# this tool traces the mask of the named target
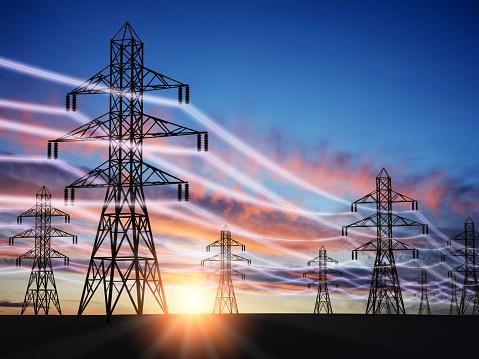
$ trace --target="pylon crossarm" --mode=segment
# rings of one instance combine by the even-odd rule
[[[242,251],[245,251],[245,245],[233,239],[232,240],[231,238],[229,246],[230,245],[231,246],[237,246],[241,247]]]
[[[391,191],[391,202],[394,203],[400,203],[409,202],[413,204],[413,210],[417,210],[418,208],[418,204],[417,200],[415,200],[409,197],[392,190]]]
[[[452,272],[461,273],[465,272],[469,272],[472,270],[478,270],[479,266],[478,265],[474,266],[471,264],[463,264],[459,266],[453,269],[452,268]]]
[[[65,222],[69,222],[70,216],[70,215],[65,212],[58,209],[54,207],[51,207],[50,214],[53,217],[65,217]]]
[[[201,261],[202,263],[203,265],[205,261],[221,261],[223,260],[223,256],[221,254],[217,254],[211,257]]]
[[[351,203],[351,212],[357,212],[357,204],[377,203],[377,191],[375,190],[370,193]]]
[[[37,206],[33,206],[33,207],[29,209],[17,217],[17,220],[18,224],[22,224],[21,223],[22,218],[30,217],[34,217],[36,216],[38,211],[37,210]]]
[[[338,261],[333,259],[329,257],[325,257],[325,261],[328,262],[335,263],[333,264],[338,265]]]
[[[183,87],[187,87],[188,85],[161,74],[155,71],[149,69],[143,66],[143,84],[144,84],[141,88],[141,92],[158,90],[162,89],[166,89]]]
[[[206,278],[208,279],[206,280],[209,280],[211,276],[222,276],[223,274],[223,270],[221,270],[221,268],[218,269],[212,272],[207,274]]]
[[[234,269],[231,269],[229,273],[230,273],[231,276],[241,276],[242,280],[246,279],[245,278],[245,275],[242,273]]]
[[[211,247],[221,247],[222,243],[221,245],[221,240],[216,240],[216,241],[207,246],[206,249],[207,252],[210,252]]]
[[[479,233],[474,231],[470,231],[469,233],[474,235],[470,237],[466,237],[466,232],[464,232],[455,236],[450,238],[449,241],[456,240],[479,240]]]
[[[17,261],[24,259],[35,259],[36,257],[35,253],[35,249],[31,249],[22,255],[17,258]]]
[[[107,113],[73,130],[62,136],[57,139],[47,141],[50,143],[84,141],[109,140],[111,136],[108,135],[109,130],[108,125],[110,120],[109,117],[101,121],[99,120],[110,113]]]
[[[17,217],[17,220],[18,224],[22,224],[22,218],[36,217],[41,211],[41,209],[39,213],[37,206],[34,206]],[[68,214],[52,206],[50,210],[50,214],[53,218],[53,216],[57,217],[61,217],[61,216],[65,217],[66,221],[69,221],[70,217]]]
[[[377,227],[377,220],[376,222],[377,215],[375,214],[368,217],[355,222],[349,225],[341,227],[344,229],[351,227]],[[392,226],[422,226],[420,227],[428,226],[421,223],[393,214],[391,214],[392,222]]]
[[[142,176],[143,180],[142,185],[145,186],[167,185],[170,184],[183,184],[188,182],[186,182],[155,167],[147,163],[143,163],[142,170]]]
[[[110,93],[110,88],[109,90],[110,84],[109,80],[110,70],[110,64],[76,88],[68,93],[69,95],[84,94],[105,94]]]
[[[15,235],[9,238],[13,241],[13,239],[20,238],[35,238],[37,232],[36,227],[32,227]]]
[[[395,250],[408,250],[417,251],[417,249],[412,246],[398,240],[394,239],[392,239],[392,249]]]
[[[321,261],[329,262],[334,263],[337,265],[338,263],[337,261],[331,258],[326,256],[327,257],[321,256],[319,256],[307,262],[307,264],[309,267],[311,263],[313,263]]]
[[[377,190],[375,190],[370,193],[353,202],[353,204],[359,204],[372,203],[376,203],[377,201]]]
[[[368,217],[355,222],[349,225],[345,226],[342,227],[343,231],[343,235],[344,233],[347,237],[347,228],[354,227],[377,227],[376,216],[375,214]]]
[[[142,138],[157,138],[161,137],[182,136],[191,135],[206,134],[206,131],[197,131],[184,126],[178,125],[171,122],[148,115],[144,114],[143,118],[144,134],[141,135]]]
[[[108,187],[109,180],[109,176],[108,172],[109,168],[109,163],[110,162],[106,161],[99,166],[68,186],[65,188],[99,188]]]
[[[235,254],[231,254],[231,261],[247,261],[249,266],[250,262],[251,264],[251,260],[245,258],[237,255]]]
[[[320,268],[315,268],[313,269],[303,273],[303,277],[305,277],[309,274],[314,274],[318,272],[319,270],[320,272]]]
[[[75,237],[75,235],[73,235],[64,231],[57,229],[52,227],[51,230],[50,237]]]
[[[395,226],[420,226],[427,229],[427,225],[408,219],[404,217],[393,214],[392,215],[392,225]],[[426,229],[426,233],[427,235],[427,231]]]
[[[325,273],[332,274],[340,274],[341,277],[344,274],[340,271],[329,268],[327,268],[327,271],[326,269]]]
[[[444,258],[450,256],[465,256],[466,254],[464,248],[460,248],[462,249],[458,249],[442,256]]]
[[[359,247],[353,250],[353,252],[364,251],[377,251],[377,243],[378,239],[374,239]]]
[[[338,284],[336,282],[329,280],[324,280],[316,279],[308,284],[308,289],[315,285],[316,283],[324,285],[324,284],[331,285],[335,285],[333,286],[338,287]]]
[[[50,257],[53,258],[62,258],[68,260],[69,258],[69,257],[57,251],[58,250],[51,249],[50,252]]]
[[[326,273],[330,274],[334,274],[339,273],[337,274],[342,274],[342,272],[340,271],[329,268],[315,268],[311,270],[303,273],[305,274],[302,276],[304,276],[308,274]]]
[[[424,279],[434,281],[435,279],[429,275],[427,273],[426,275],[420,274],[422,275],[418,275],[418,276],[413,278],[413,280],[422,280]],[[419,283],[418,285],[420,285]]]

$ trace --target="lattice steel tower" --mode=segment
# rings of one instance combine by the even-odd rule
[[[431,315],[430,305],[429,304],[428,295],[431,294],[434,296],[434,293],[429,290],[430,285],[427,281],[434,281],[435,279],[427,274],[427,269],[422,269],[420,275],[414,278],[419,284],[421,288],[416,294],[421,294],[421,300],[418,314],[421,315],[426,314]]]
[[[226,225],[221,231],[221,238],[212,243],[206,247],[207,252],[210,252],[211,247],[220,247],[220,253],[207,259],[201,261],[201,265],[204,266],[204,261],[220,261],[221,265],[219,269],[207,275],[207,279],[209,280],[211,276],[220,276],[215,302],[213,312],[220,314],[224,312],[233,313],[238,313],[237,303],[236,300],[232,280],[232,276],[241,276],[242,280],[245,280],[245,275],[231,267],[231,261],[247,261],[248,266],[251,264],[251,260],[242,257],[231,253],[231,247],[236,246],[241,246],[241,250],[244,251],[246,246],[231,238],[231,233]]]
[[[323,309],[327,314],[333,314],[328,288],[328,285],[332,285],[339,286],[334,282],[328,279],[328,273],[338,273],[342,278],[343,273],[339,271],[328,268],[327,263],[332,261],[337,266],[339,262],[327,256],[327,250],[322,246],[317,257],[307,263],[309,267],[313,263],[317,262],[319,267],[304,273],[303,272],[303,277],[307,277],[307,274],[317,274],[319,279],[316,279],[312,282],[308,284],[308,289],[317,282],[318,284],[318,290],[314,310],[314,314],[320,314]]]
[[[51,194],[44,185],[36,195],[36,205],[17,217],[17,224],[22,224],[22,218],[35,217],[35,226],[16,235],[9,238],[9,245],[13,245],[15,239],[24,238],[35,238],[35,247],[16,259],[16,265],[20,266],[23,259],[33,259],[33,264],[21,312],[22,316],[30,303],[33,303],[35,317],[41,309],[48,315],[51,301],[61,316],[61,311],[59,299],[52,267],[52,258],[60,258],[64,260],[64,265],[69,265],[69,258],[57,251],[51,248],[51,237],[73,237],[73,244],[77,244],[77,236],[52,227],[51,226],[51,217],[65,217],[65,223],[70,223],[70,216],[66,213],[56,208],[51,206]]]
[[[451,302],[449,311],[449,315],[459,315],[459,306],[457,298],[457,286],[456,277],[454,273],[453,272],[449,272],[449,277],[451,281]]]
[[[464,248],[459,249],[448,254],[440,257],[443,262],[447,256],[464,257],[464,264],[461,265],[448,272],[449,277],[455,276],[458,273],[462,273],[463,277],[463,282],[461,298],[458,309],[458,315],[464,315],[471,301],[473,305],[473,315],[479,310],[479,286],[477,278],[477,268],[479,253],[475,243],[479,238],[479,233],[475,232],[474,223],[469,216],[464,225],[466,231],[451,238],[447,242],[448,246],[450,246],[452,241],[464,241]],[[454,282],[456,282],[454,277]]]
[[[419,203],[415,200],[392,190],[391,179],[384,167],[376,178],[376,190],[359,199],[350,205],[353,212],[357,212],[357,204],[376,203],[376,213],[368,217],[343,227],[342,231],[347,237],[347,228],[352,227],[376,227],[376,238],[362,246],[352,251],[353,259],[357,259],[357,251],[370,251],[377,252],[371,281],[366,313],[374,315],[384,313],[391,314],[406,314],[403,302],[393,250],[412,250],[415,259],[419,251],[413,247],[393,238],[392,228],[400,226],[423,226],[423,234],[428,233],[428,226],[397,215],[392,213],[392,203],[412,202],[412,209],[417,211]]]
[[[178,98],[181,105],[185,88],[185,102],[189,103],[189,86],[181,83],[143,66],[143,43],[127,22],[111,40],[110,65],[67,94],[67,111],[70,107],[70,95],[72,95],[72,110],[76,111],[76,94],[109,94],[109,112],[57,139],[48,142],[48,156],[51,157],[51,144],[54,143],[54,158],[58,157],[58,142],[102,140],[109,141],[109,159],[98,167],[65,188],[65,200],[68,200],[68,188],[73,201],[75,188],[107,188],[103,207],[78,312],[78,317],[83,313],[99,285],[103,284],[107,320],[108,322],[122,293],[126,291],[137,315],[141,316],[143,312],[145,289],[147,285],[163,312],[168,313],[143,187],[170,184],[178,184],[178,201],[182,200],[182,185],[185,190],[185,201],[189,199],[188,183],[161,170],[143,161],[143,143],[144,139],[174,136],[198,135],[198,150],[201,150],[201,135],[205,137],[205,152],[208,148],[207,132],[199,132],[143,113],[143,93],[147,91],[178,88]]]

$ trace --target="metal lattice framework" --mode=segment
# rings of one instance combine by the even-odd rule
[[[351,212],[357,212],[357,204],[376,203],[376,213],[342,228],[342,234],[347,236],[347,229],[353,227],[376,227],[376,238],[352,251],[353,259],[357,259],[357,252],[362,251],[372,251],[377,253],[370,283],[370,290],[365,314],[406,314],[403,301],[394,255],[394,251],[401,250],[413,250],[413,258],[417,258],[418,250],[407,244],[393,238],[392,227],[401,227],[422,226],[424,235],[428,233],[428,226],[392,213],[392,204],[411,202],[413,211],[418,209],[418,201],[392,190],[391,179],[384,167],[376,178],[376,190],[359,199],[351,204]]]
[[[245,275],[231,267],[231,261],[247,261],[248,266],[251,264],[251,260],[242,257],[231,253],[231,247],[236,246],[240,246],[242,251],[245,251],[245,245],[231,238],[231,233],[226,225],[221,231],[221,238],[212,243],[206,247],[207,252],[210,252],[211,247],[220,247],[220,253],[207,259],[201,261],[201,266],[204,266],[204,261],[220,261],[221,265],[219,269],[207,275],[207,279],[209,280],[211,276],[220,276],[213,312],[220,314],[226,312],[231,313],[238,313],[238,309],[232,281],[232,276],[241,276],[242,281],[245,279]]]
[[[309,267],[312,263],[318,263],[318,268],[303,273],[303,277],[307,277],[308,274],[317,274],[318,277],[312,282],[308,284],[308,288],[318,282],[318,290],[314,310],[314,314],[320,314],[323,310],[328,314],[333,314],[333,312],[330,300],[328,285],[332,285],[339,286],[334,282],[328,279],[328,273],[338,273],[342,278],[343,273],[339,271],[328,268],[327,263],[330,262],[335,263],[336,267],[338,265],[337,261],[327,256],[327,250],[322,246],[317,257],[307,262]]]
[[[67,110],[70,110],[70,94],[72,97],[72,110],[76,111],[76,94],[108,94],[110,105],[109,112],[55,140],[48,141],[48,157],[51,157],[51,147],[54,143],[54,159],[58,154],[58,142],[104,140],[109,141],[109,159],[86,175],[65,188],[65,200],[68,200],[68,188],[73,201],[75,188],[107,188],[100,219],[78,312],[78,317],[83,313],[98,287],[103,284],[107,321],[109,321],[121,295],[125,290],[139,318],[143,313],[146,286],[150,289],[163,312],[168,313],[143,187],[173,184],[178,185],[178,201],[182,200],[182,185],[185,190],[185,201],[190,200],[188,183],[161,170],[143,161],[143,140],[149,138],[194,135],[198,136],[198,150],[201,150],[201,135],[205,138],[204,147],[208,150],[208,133],[193,130],[143,113],[143,93],[148,91],[177,88],[180,105],[185,91],[185,102],[189,104],[189,86],[147,68],[143,64],[143,44],[130,25],[126,23],[111,41],[110,65],[67,94]]]
[[[426,269],[422,269],[420,275],[414,278],[419,284],[420,288],[415,295],[420,294],[421,300],[418,314],[421,315],[426,314],[431,316],[431,313],[428,296],[429,294],[436,295],[429,290],[430,284],[427,282],[436,280],[428,274]]]
[[[477,278],[477,267],[479,251],[476,247],[476,241],[479,240],[479,233],[475,232],[474,223],[469,216],[464,225],[465,231],[451,238],[447,242],[449,247],[453,241],[464,241],[464,248],[459,249],[442,256],[440,260],[445,261],[447,256],[464,258],[464,263],[448,272],[448,276],[453,278],[454,283],[457,283],[456,279],[457,273],[461,273],[463,276],[463,281],[461,299],[457,310],[459,315],[464,315],[470,303],[473,304],[472,313],[475,314],[479,311],[479,286]]]
[[[456,276],[453,272],[449,272],[449,276],[451,283],[451,302],[449,311],[449,315],[459,315],[459,306],[457,298],[457,287]]]
[[[17,217],[17,224],[22,224],[22,218],[35,217],[35,226],[16,235],[9,238],[9,245],[13,245],[15,239],[28,238],[34,238],[35,242],[35,247],[16,259],[16,265],[20,266],[22,260],[29,259],[33,259],[33,264],[21,312],[22,316],[30,303],[33,303],[35,316],[37,316],[41,308],[47,316],[49,314],[50,302],[54,305],[61,316],[61,311],[59,299],[52,267],[52,258],[58,258],[63,259],[65,265],[69,265],[69,258],[63,254],[51,248],[51,237],[73,237],[73,244],[77,244],[77,236],[52,227],[51,226],[51,217],[65,217],[65,223],[70,223],[70,216],[66,213],[56,208],[51,206],[51,194],[44,185],[36,195],[36,205]]]

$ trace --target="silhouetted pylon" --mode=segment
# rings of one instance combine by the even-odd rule
[[[458,312],[459,315],[464,315],[471,301],[473,305],[472,312],[474,314],[479,311],[479,286],[477,276],[477,266],[479,254],[479,250],[476,246],[476,241],[479,240],[479,233],[475,232],[474,223],[469,216],[464,225],[466,231],[451,238],[446,242],[449,247],[453,241],[464,241],[464,248],[459,249],[441,257],[441,261],[445,261],[447,256],[464,257],[464,263],[448,272],[448,276],[451,278],[453,274],[462,273],[463,275],[463,282],[461,298],[459,305]]]
[[[347,236],[347,229],[351,227],[376,227],[376,238],[362,246],[352,251],[353,259],[357,259],[357,251],[372,251],[376,253],[376,257],[372,277],[366,312],[373,315],[382,313],[391,314],[406,314],[405,310],[393,251],[400,250],[413,250],[413,259],[417,256],[418,250],[404,243],[393,238],[392,228],[398,226],[423,226],[423,234],[427,234],[428,230],[427,226],[392,213],[392,203],[412,202],[412,210],[417,210],[418,206],[417,201],[392,190],[391,179],[384,167],[376,178],[376,190],[359,199],[350,205],[353,212],[357,211],[357,204],[363,204],[372,203],[376,204],[376,213],[342,228],[342,233]]]
[[[317,274],[319,278],[308,284],[308,288],[318,282],[318,290],[315,303],[314,314],[320,314],[323,310],[328,314],[333,314],[333,312],[330,300],[328,285],[332,285],[339,286],[334,282],[328,279],[328,273],[338,273],[342,278],[343,273],[339,271],[328,268],[327,263],[330,262],[335,263],[336,267],[338,265],[337,261],[327,256],[326,249],[322,246],[317,257],[307,262],[308,266],[317,261],[319,267],[304,273],[303,272],[303,277],[307,277],[308,274]]]
[[[82,94],[108,94],[110,107],[107,113],[55,140],[49,141],[48,157],[51,158],[51,143],[54,144],[54,159],[57,155],[59,142],[104,140],[109,142],[109,159],[86,175],[65,188],[65,200],[68,201],[68,188],[73,202],[75,188],[107,188],[101,215],[78,311],[78,318],[83,313],[100,284],[104,292],[106,314],[108,322],[122,294],[126,292],[138,317],[143,314],[145,291],[149,288],[162,311],[168,313],[152,231],[143,188],[147,186],[178,184],[178,200],[182,201],[183,187],[185,202],[189,199],[188,183],[161,170],[143,161],[143,142],[147,139],[193,135],[197,136],[198,149],[201,149],[201,136],[204,135],[204,149],[208,149],[207,132],[199,132],[143,113],[143,93],[149,91],[177,88],[181,104],[185,88],[185,102],[189,103],[189,86],[147,68],[143,64],[143,43],[127,22],[111,40],[110,55],[110,64],[83,84],[67,94],[67,111],[72,97],[72,110],[76,111],[76,96]]]
[[[431,312],[428,298],[428,294],[432,294],[434,296],[433,292],[429,291],[429,286],[428,281],[434,281],[435,279],[427,274],[427,269],[422,269],[420,275],[414,278],[419,284],[421,288],[415,295],[419,293],[421,296],[421,300],[418,314],[421,315],[426,314],[431,316]]]
[[[201,261],[201,265],[204,266],[204,261],[220,261],[221,265],[219,269],[207,275],[207,279],[210,279],[210,276],[220,276],[213,312],[220,314],[224,312],[233,313],[238,313],[238,309],[232,281],[232,276],[241,276],[242,281],[245,279],[245,275],[231,267],[231,261],[247,261],[248,266],[251,264],[251,260],[242,257],[231,253],[231,247],[236,246],[241,246],[241,250],[245,252],[245,245],[231,238],[231,233],[226,225],[221,231],[221,238],[212,243],[206,247],[207,252],[210,252],[211,247],[220,247],[220,253],[207,259]]]
[[[51,226],[51,217],[65,217],[65,223],[70,223],[70,216],[66,213],[56,208],[51,205],[51,194],[44,185],[36,195],[36,205],[17,217],[17,224],[22,224],[22,218],[35,217],[35,226],[16,235],[9,238],[9,245],[13,245],[15,239],[26,238],[34,238],[35,242],[35,247],[16,259],[16,265],[20,266],[23,259],[33,259],[33,264],[21,312],[22,316],[30,303],[33,303],[35,317],[41,309],[48,315],[50,304],[52,302],[61,316],[61,311],[59,299],[51,262],[51,258],[59,258],[63,259],[65,265],[69,265],[69,258],[57,251],[51,248],[51,237],[73,237],[73,244],[77,244],[77,236],[52,227]]]
[[[457,287],[456,276],[453,272],[449,272],[449,276],[451,283],[451,302],[449,311],[449,315],[460,315],[459,308],[459,306],[457,298]]]

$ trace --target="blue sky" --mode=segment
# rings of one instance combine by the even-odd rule
[[[109,60],[109,40],[127,20],[145,44],[145,65],[191,86],[192,104],[260,153],[291,171],[297,176],[348,201],[353,201],[373,190],[375,175],[386,166],[398,190],[418,199],[424,215],[448,235],[459,233],[467,216],[476,216],[478,209],[477,133],[479,82],[479,25],[477,21],[479,6],[475,2],[420,1],[391,2],[373,1],[247,1],[237,2],[207,1],[158,2],[140,1],[134,7],[127,1],[106,2],[90,1],[58,3],[25,2],[0,4],[1,57],[84,80],[106,66]],[[211,147],[229,163],[282,196],[315,211],[345,212],[348,208],[315,195],[270,173],[255,168],[252,161],[212,134]],[[0,98],[62,106],[68,86],[0,69]],[[2,153],[40,156],[40,147],[24,138],[9,137],[9,131],[2,129]],[[66,132],[77,126],[71,121],[59,121],[58,117],[22,114],[21,122],[58,128]],[[246,190],[244,185],[214,173],[200,159],[183,162],[214,182]],[[81,158],[82,143],[64,151],[64,159],[71,164],[88,168],[98,165],[94,151]],[[192,121],[180,111],[149,106],[148,111],[167,116],[170,120],[202,130],[201,124]],[[105,100],[79,97],[79,109],[94,117],[107,112]],[[206,208],[225,215],[228,200],[205,196],[198,201]],[[29,167],[21,170],[32,176],[28,188],[40,187],[48,176]],[[61,196],[63,186],[75,177],[54,180],[59,185],[51,193]],[[0,109],[0,117],[12,119],[19,115],[15,111]],[[4,163],[2,172],[14,177],[15,165]],[[314,226],[305,219],[300,227],[314,235]],[[337,250],[337,256],[349,258],[349,247]],[[299,308],[286,299],[283,309],[293,311]],[[334,218],[338,225],[349,224],[351,218]],[[311,244],[310,260],[317,254],[316,244]],[[260,223],[267,229],[269,219],[261,217]],[[208,236],[204,235],[199,245],[202,249]],[[305,265],[303,259],[290,265]],[[160,94],[174,98],[176,93]],[[93,195],[78,192],[77,197]],[[22,196],[36,193],[25,190]],[[248,229],[259,222],[250,221]]]

